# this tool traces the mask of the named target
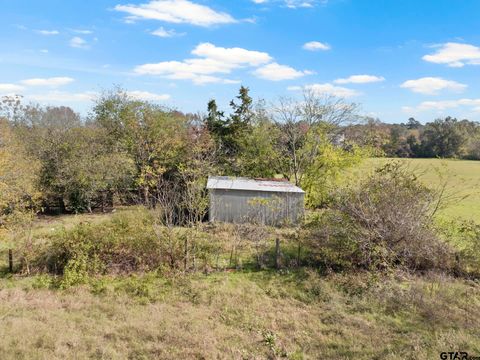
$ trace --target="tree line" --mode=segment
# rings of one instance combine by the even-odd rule
[[[115,89],[104,93],[95,102],[88,116],[83,118],[69,107],[62,106],[54,107],[23,103],[20,98],[8,97],[3,99],[0,110],[0,162],[0,209],[3,221],[18,210],[29,209],[35,212],[89,212],[110,207],[113,203],[138,204],[154,207],[158,204],[170,204],[176,209],[170,214],[173,222],[198,221],[204,217],[207,209],[205,185],[208,175],[228,175],[261,178],[284,177],[308,191],[308,205],[316,207],[326,201],[327,189],[341,169],[358,162],[364,155],[360,146],[337,146],[335,141],[342,127],[356,119],[358,106],[335,97],[306,92],[301,100],[283,98],[269,106],[263,101],[253,101],[248,88],[242,86],[237,95],[230,103],[230,114],[220,111],[215,100],[209,101],[206,114],[192,114],[131,98],[123,89]]]
[[[368,156],[480,158],[480,124],[465,120],[459,121],[450,117],[422,125],[412,117],[406,124],[384,124],[378,120],[361,118],[358,105],[333,96],[306,91],[301,99],[281,98],[273,104],[253,100],[247,87],[241,86],[237,96],[229,103],[230,113],[222,112],[214,99],[208,102],[206,113],[191,114],[129,97],[127,92],[118,88],[104,93],[95,101],[89,114],[83,118],[69,107],[26,104],[18,97],[4,97],[0,106],[0,215],[3,223],[17,211],[27,209],[33,212],[88,212],[107,209],[114,204],[141,204],[151,207],[159,205],[173,209],[169,215],[171,223],[193,222],[202,220],[207,212],[206,180],[209,175],[227,175],[260,178],[283,177],[306,190],[306,205],[312,208],[323,207],[331,202],[330,193],[342,171]]]
[[[474,160],[480,160],[480,124],[466,119],[459,120],[450,116],[436,119],[423,125],[412,117],[406,123],[396,124],[388,124],[373,118],[366,118],[363,123],[347,126],[344,130],[345,139],[363,146],[370,146],[377,156],[421,158],[454,158]]]

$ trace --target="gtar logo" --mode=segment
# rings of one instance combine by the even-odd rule
[[[467,360],[468,358],[468,353],[466,352],[443,352],[440,354],[440,358],[443,360]]]

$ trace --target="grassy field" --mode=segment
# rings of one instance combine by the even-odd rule
[[[254,270],[250,265],[235,269],[227,268],[223,271],[185,274],[181,272],[154,272],[120,276],[108,275],[90,277],[86,283],[63,290],[54,284],[62,278],[45,275],[23,276],[0,273],[0,359],[248,359],[413,359],[438,358],[441,351],[466,351],[474,355],[480,354],[480,283],[432,273],[418,276],[398,271],[387,273],[319,273],[312,269]],[[75,225],[89,223],[100,226],[118,216],[129,219],[141,210],[123,210],[118,215],[104,214],[39,219],[33,231],[41,238],[64,227],[72,229]],[[227,253],[232,243],[230,226],[221,226],[214,234],[224,240]],[[235,244],[245,256],[255,250],[243,241]],[[275,237],[289,230],[274,229]]]
[[[439,212],[441,216],[448,219],[460,219],[473,220],[480,223],[480,161],[454,160],[430,159],[395,159],[395,161],[400,161],[406,163],[419,177],[422,182],[426,185],[433,188],[439,188],[442,184],[446,184],[446,192],[444,208]],[[373,169],[393,159],[379,158],[374,158],[366,161],[356,169],[352,170],[353,175],[356,177],[364,175]]]
[[[398,274],[378,278],[369,274],[319,276],[315,273],[299,271],[278,273],[269,271],[252,272],[241,271],[183,276],[162,277],[153,274],[137,277],[95,279],[91,284],[62,291],[43,289],[45,278],[0,279],[0,351],[2,359],[277,359],[438,359],[441,351],[465,351],[475,355],[480,354],[480,285],[432,275],[421,278]]]

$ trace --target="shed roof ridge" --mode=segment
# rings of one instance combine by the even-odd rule
[[[243,177],[219,176],[209,176],[207,184],[207,189],[241,190],[263,191],[274,192],[305,193],[302,189],[288,181],[277,181],[270,179],[249,178]]]

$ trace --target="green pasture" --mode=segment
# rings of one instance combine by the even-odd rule
[[[480,223],[480,161],[432,159],[403,159],[373,158],[365,161],[351,172],[354,179],[366,175],[374,169],[389,161],[400,161],[404,163],[418,175],[420,180],[428,186],[432,188],[439,189],[445,184],[444,202],[440,212],[441,217],[449,220],[456,219],[460,219],[473,220]]]

